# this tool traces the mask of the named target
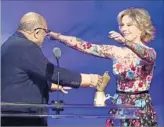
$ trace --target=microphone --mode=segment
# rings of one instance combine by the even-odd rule
[[[56,47],[54,47],[53,49],[53,53],[55,56],[57,61],[57,65],[59,68],[59,60],[61,56],[61,52],[60,48]]]

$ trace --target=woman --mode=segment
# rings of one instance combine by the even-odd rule
[[[117,80],[117,88],[116,93],[114,96],[113,104],[130,104],[134,105],[140,109],[136,113],[141,119],[128,119],[122,120],[122,126],[157,126],[156,118],[156,114],[152,105],[151,97],[149,93],[150,85],[152,79],[156,57],[156,53],[154,49],[145,45],[154,39],[155,28],[152,24],[150,15],[145,9],[137,8],[129,8],[120,12],[117,17],[118,21],[119,27],[121,34],[114,31],[109,32],[109,38],[112,38],[117,41],[121,43],[125,47],[120,47],[112,45],[99,45],[93,44],[71,36],[66,36],[56,33],[50,32],[49,35],[54,38],[62,42],[67,45],[85,53],[101,57],[108,58],[113,60],[113,72],[115,76],[116,74]],[[106,124],[106,126],[113,126],[113,120],[109,119]],[[118,111],[110,110],[109,113],[114,114],[120,113]]]

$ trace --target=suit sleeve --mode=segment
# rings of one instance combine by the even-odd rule
[[[32,45],[28,46],[30,47],[24,49],[22,55],[21,66],[23,70],[32,75],[38,76],[39,77],[43,79],[57,84],[58,82],[58,73],[59,75],[59,84],[63,86],[69,86],[75,88],[81,87],[80,86],[81,81],[81,77],[80,73],[74,72],[70,70],[60,67],[58,67],[49,62],[45,56],[43,54],[40,48],[36,46]],[[48,84],[49,88],[51,87],[51,84]]]

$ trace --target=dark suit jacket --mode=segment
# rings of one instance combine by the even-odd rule
[[[57,83],[57,74],[59,71],[60,75],[60,81],[59,81],[61,85],[70,86],[74,88],[78,88],[80,86],[81,78],[80,73],[77,73],[64,68],[59,68],[48,61],[46,57],[42,54],[40,47],[33,42],[29,40],[22,34],[18,32],[16,32],[13,36],[9,37],[9,39],[2,45],[1,50],[1,100],[2,102],[25,103],[37,103],[39,104],[48,103],[48,93],[50,89],[51,85],[51,83],[46,83],[48,82],[52,82]],[[13,112],[22,112],[37,113],[41,113],[43,109],[41,108],[21,107],[7,106],[3,107],[2,105],[2,111]]]

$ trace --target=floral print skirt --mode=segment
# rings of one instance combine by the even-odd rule
[[[131,126],[140,127],[157,126],[156,117],[156,113],[152,105],[152,103],[151,99],[150,94],[146,93],[138,94],[132,94],[120,93],[116,93],[112,101],[113,104],[130,104],[135,106],[138,107],[138,110],[135,111],[135,116],[139,117],[139,119],[126,119],[120,120],[121,127],[122,126]],[[107,119],[106,126],[106,127],[110,127],[115,126],[115,120],[111,119]],[[112,115],[116,115],[120,114],[120,110],[112,109],[110,109],[109,114]]]

